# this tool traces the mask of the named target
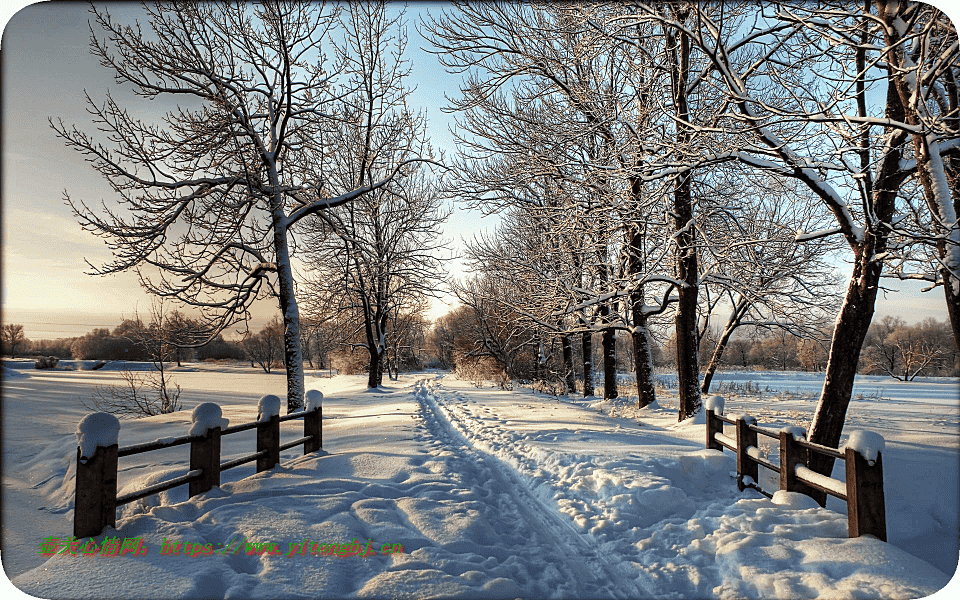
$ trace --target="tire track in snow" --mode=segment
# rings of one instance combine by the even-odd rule
[[[461,452],[460,456],[474,460],[487,469],[480,469],[490,475],[497,490],[509,490],[515,508],[521,519],[540,536],[539,545],[546,547],[545,558],[557,562],[561,573],[573,573],[572,588],[579,594],[586,593],[589,597],[600,596],[616,598],[632,598],[649,596],[649,591],[638,588],[632,568],[610,559],[594,544],[579,534],[555,509],[545,505],[514,468],[497,457],[477,447],[465,433],[461,423],[436,400],[437,389],[435,383],[422,380],[415,385],[415,396],[423,411],[425,424],[432,435],[458,450],[467,449],[466,453]]]

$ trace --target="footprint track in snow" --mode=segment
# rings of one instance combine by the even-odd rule
[[[541,578],[562,579],[551,584],[553,595],[560,589],[577,596],[638,597],[643,593],[634,583],[634,576],[628,566],[609,560],[595,544],[581,536],[556,511],[543,503],[515,469],[495,456],[476,447],[464,430],[471,430],[470,424],[459,421],[457,417],[474,420],[472,425],[488,435],[498,429],[477,423],[484,416],[465,414],[454,416],[437,402],[438,391],[434,384],[417,383],[415,397],[420,404],[427,436],[457,450],[447,460],[449,468],[472,481],[475,494],[485,489],[489,495],[483,501],[490,505],[494,527],[500,531],[504,538],[540,555],[542,560],[527,565]],[[458,395],[453,392],[452,399],[462,402]],[[530,577],[525,577],[517,582],[523,585]],[[485,406],[484,413],[493,412]]]

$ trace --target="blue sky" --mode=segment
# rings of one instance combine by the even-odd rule
[[[83,273],[89,269],[84,260],[97,264],[109,259],[108,250],[99,240],[81,230],[62,199],[64,189],[96,205],[101,199],[111,204],[113,193],[99,175],[55,137],[46,120],[51,116],[90,131],[84,109],[83,90],[100,99],[108,89],[122,100],[124,93],[87,51],[88,33],[86,3],[45,3],[30,5],[14,15],[23,2],[1,2],[0,21],[6,23],[3,36],[2,255],[2,301],[4,322],[24,323],[27,337],[34,339],[80,335],[95,326],[114,327],[123,315],[149,311],[150,298],[140,290],[134,273],[96,278]],[[408,10],[409,55],[413,63],[412,79],[417,88],[410,102],[427,110],[433,144],[451,158],[456,151],[450,131],[454,117],[441,111],[444,95],[457,96],[461,76],[447,74],[434,56],[419,49],[427,44],[413,28],[421,13],[442,8],[440,3],[411,3]],[[900,314],[910,323],[929,316],[946,319],[941,290],[919,295],[921,285],[889,283],[891,288],[903,290],[879,301],[877,319],[886,314]],[[457,243],[493,226],[492,220],[458,208],[446,226],[445,237]],[[110,10],[123,21],[138,8],[120,3]],[[273,304],[265,304],[258,313],[264,322],[272,317]],[[432,316],[444,313],[446,306],[437,303]],[[957,6],[947,9],[956,17]]]

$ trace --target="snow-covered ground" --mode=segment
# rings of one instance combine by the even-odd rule
[[[6,363],[23,377],[3,377],[3,566],[17,588],[41,598],[107,597],[132,598],[374,597],[797,598],[921,598],[944,587],[958,564],[960,481],[957,380],[930,379],[911,384],[876,379],[883,392],[871,392],[872,378],[859,382],[847,429],[870,428],[886,437],[884,457],[889,544],[871,538],[847,539],[842,503],[822,509],[795,494],[771,501],[752,491],[739,493],[730,473],[736,469],[732,454],[703,450],[704,426],[696,423],[676,424],[675,397],[663,392],[660,406],[637,411],[627,400],[559,399],[522,389],[479,388],[440,373],[406,375],[377,393],[364,390],[365,377],[308,377],[308,387],[324,392],[324,452],[302,457],[299,448],[285,451],[277,469],[255,475],[251,464],[222,473],[222,487],[188,500],[185,486],[121,508],[117,526],[95,538],[142,538],[147,555],[115,557],[41,556],[37,551],[44,538],[71,534],[76,424],[87,412],[79,401],[99,385],[117,382],[116,371],[35,371],[26,363]],[[184,412],[121,423],[120,446],[186,434],[192,409],[201,402],[218,402],[231,425],[254,420],[261,395],[285,393],[283,374],[261,374],[243,366],[189,365],[173,373],[183,389]],[[727,391],[727,412],[749,412],[771,428],[810,421],[816,388],[808,374],[743,373],[718,376]],[[188,451],[182,447],[120,459],[120,493],[185,473]],[[377,555],[336,557],[300,551],[353,540]],[[223,437],[223,459],[252,452],[255,434],[251,431]],[[174,541],[208,544],[215,554],[191,557],[160,554],[164,543]],[[248,553],[244,542],[278,544],[277,555]],[[299,420],[282,424],[283,441],[301,436]],[[401,554],[383,554],[383,545],[404,547]]]

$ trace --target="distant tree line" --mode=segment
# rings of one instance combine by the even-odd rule
[[[495,323],[489,314],[480,319],[474,307],[460,306],[437,320],[429,334],[429,352],[439,367],[454,370],[468,378],[494,380],[559,381],[566,375],[562,344],[557,336],[547,336],[506,317]],[[960,376],[960,352],[955,345],[949,323],[931,318],[910,326],[899,317],[886,316],[872,326],[864,345],[858,372],[873,375],[888,375],[905,381],[918,376]],[[827,365],[830,331],[829,323],[807,329],[804,336],[794,335],[786,328],[743,327],[729,339],[719,367],[729,369],[823,371]],[[653,362],[658,367],[676,369],[676,341],[666,325],[652,338]],[[603,350],[598,340],[603,333],[597,333],[589,347],[590,357],[583,358],[583,344],[575,342],[569,350],[573,363],[603,365]],[[635,371],[631,339],[625,332],[616,337],[615,351],[620,371]],[[722,332],[708,326],[699,340],[700,364],[707,365]],[[569,389],[583,390],[583,379],[571,378]]]
[[[171,350],[168,360],[180,364],[185,361],[201,361],[211,359],[245,359],[246,355],[240,342],[223,339],[221,334],[202,346],[190,347],[196,330],[194,320],[176,311],[165,317],[163,332],[157,331],[155,324],[145,324],[139,318],[125,319],[112,330],[108,328],[96,328],[81,336],[38,340],[21,339],[12,345],[7,330],[10,325],[18,326],[22,335],[23,325],[11,324],[4,325],[2,353],[7,356],[55,356],[60,359],[150,361],[153,355],[149,346],[145,341],[149,334],[158,335],[170,344]]]

